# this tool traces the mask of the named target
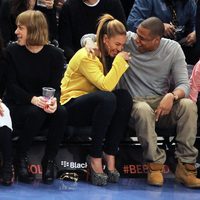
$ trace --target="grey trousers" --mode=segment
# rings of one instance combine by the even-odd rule
[[[157,146],[157,134],[155,131],[155,127],[169,127],[172,125],[176,125],[176,136],[177,146],[175,151],[175,155],[181,162],[188,163],[195,163],[198,154],[198,150],[194,146],[196,138],[197,130],[197,106],[190,99],[184,98],[175,102],[174,103],[171,111],[168,115],[161,117],[156,123],[155,118],[155,110],[163,97],[157,96],[156,97],[142,98],[138,97],[133,99],[133,106],[131,116],[131,120],[134,124],[134,125],[138,139],[143,149],[143,157],[147,163],[148,162],[164,163],[166,159],[166,155],[165,151]]]

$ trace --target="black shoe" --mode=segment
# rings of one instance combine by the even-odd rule
[[[13,182],[14,180],[14,173],[13,166],[11,161],[5,161],[2,168],[2,184],[6,186],[10,186]]]
[[[52,184],[54,180],[54,167],[56,166],[54,160],[44,159],[43,158],[41,165],[42,163],[42,179],[45,184]]]
[[[16,174],[18,178],[18,181],[26,183],[30,183],[34,181],[35,177],[29,170],[28,168],[29,164],[29,160],[27,156],[25,156],[18,158],[18,160],[16,162],[16,173],[18,174]]]

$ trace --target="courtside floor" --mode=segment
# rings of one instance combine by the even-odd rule
[[[81,181],[75,182],[56,180],[53,185],[45,185],[39,181],[32,184],[15,183],[11,187],[7,187],[0,185],[0,200],[80,200],[144,200],[195,200],[200,199],[200,189],[189,189],[176,182],[171,178],[167,178],[163,187],[158,187],[148,186],[146,183],[146,179],[140,178],[122,178],[118,184],[108,184],[107,186],[101,187],[91,185],[89,182],[85,182]]]

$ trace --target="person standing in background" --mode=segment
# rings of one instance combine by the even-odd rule
[[[9,41],[15,41],[16,37],[14,33],[16,29],[16,26],[15,21],[17,16],[22,12],[28,10],[40,10],[45,16],[47,20],[49,29],[49,40],[52,41],[56,39],[57,39],[57,28],[56,13],[56,9],[54,5],[54,0],[45,0],[44,2],[44,6],[38,5],[37,2],[39,0],[3,0],[0,12],[0,25],[5,46],[7,45]]]
[[[198,58],[195,57],[195,45],[196,41],[195,22],[196,8],[196,4],[195,0],[141,0],[135,0],[127,21],[128,30],[136,32],[138,25],[144,20],[152,16],[157,17],[164,23],[165,30],[164,37],[169,38],[175,40],[179,42],[183,50],[186,57],[186,62],[193,65],[197,62]]]
[[[64,4],[61,11],[59,19],[58,33],[60,49],[61,48],[63,49],[67,60],[67,62],[71,59],[75,52],[81,48],[80,44],[80,40],[83,35],[87,33],[96,33],[97,25],[97,21],[99,17],[105,13],[107,13],[113,16],[120,21],[125,25],[126,23],[126,19],[123,8],[121,4],[120,0],[67,0]]]
[[[196,41],[197,39],[196,44],[196,55],[197,59],[200,59],[200,0],[197,1],[197,5],[196,20]]]
[[[136,0],[120,0],[124,9],[126,17],[126,20],[128,18],[130,11],[135,1]]]

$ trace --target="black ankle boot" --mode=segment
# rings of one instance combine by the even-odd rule
[[[54,180],[54,170],[55,164],[54,160],[44,159],[43,158],[41,165],[42,163],[42,179],[45,184],[52,184]]]
[[[17,159],[16,166],[16,171],[18,178],[18,179],[20,182],[29,183],[33,182],[35,177],[34,176],[31,172],[30,173],[28,168],[29,164],[29,160],[27,156],[22,156],[24,157],[20,157]]]
[[[14,180],[14,173],[13,166],[11,161],[4,161],[2,169],[2,184],[6,186],[8,186],[12,184]]]

